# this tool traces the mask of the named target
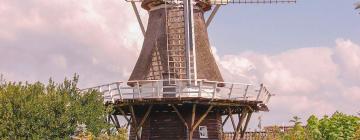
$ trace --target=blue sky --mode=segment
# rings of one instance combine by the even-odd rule
[[[273,53],[295,48],[331,46],[335,44],[334,40],[341,38],[351,39],[353,42],[360,43],[360,15],[354,9],[355,0],[298,0],[296,4],[231,4],[221,7],[218,13],[209,29],[209,32],[212,44],[217,47],[220,54],[225,54],[237,50],[239,51],[250,50],[269,53]]]

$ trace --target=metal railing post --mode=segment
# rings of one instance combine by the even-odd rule
[[[272,95],[270,93],[269,95],[264,103],[267,104],[269,101]]]
[[[230,88],[229,94],[228,95],[228,99],[231,99],[232,90],[233,90],[234,85],[233,82]]]
[[[181,84],[178,83],[182,83],[182,81],[178,82],[180,81],[175,80],[175,97],[176,97],[178,93],[179,95],[178,96],[180,100],[181,98],[181,93],[182,95],[181,88]]]
[[[217,84],[219,83],[215,82],[215,85],[214,83],[213,87],[214,88],[213,95],[212,99],[213,101],[216,95]]]
[[[123,99],[121,89],[121,85],[119,84],[122,84],[117,82],[116,84],[117,88],[118,91],[120,96],[120,100],[123,101]]]
[[[114,103],[114,100],[112,92],[111,85],[109,83],[108,88],[108,92],[109,92],[112,103]]]
[[[256,101],[258,101],[262,92],[263,88],[263,84],[260,84],[260,87],[259,92],[257,96]]]
[[[250,85],[246,85],[244,97],[243,97],[246,101],[247,99],[247,95],[248,89]]]
[[[141,101],[141,94],[140,91],[141,93],[140,88],[139,81],[137,81],[137,84],[138,96]]]
[[[157,98],[161,97],[160,96],[160,83],[163,83],[161,81],[157,81]]]
[[[156,88],[154,86],[154,82],[151,82],[152,87],[151,85],[152,93],[152,98],[153,98],[156,96],[155,93],[156,95],[155,90]]]
[[[202,92],[203,80],[201,80],[199,84],[199,89],[198,96],[201,97],[202,97]]]

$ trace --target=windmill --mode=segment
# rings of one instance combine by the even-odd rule
[[[83,90],[95,89],[102,93],[106,105],[112,104],[115,110],[108,118],[117,127],[121,126],[118,117],[123,117],[130,129],[130,140],[148,140],[179,139],[183,140],[202,139],[223,139],[223,124],[230,122],[234,132],[234,140],[243,138],[252,114],[261,111],[268,111],[267,103],[272,95],[263,84],[257,85],[242,83],[233,83],[224,81],[210,49],[207,28],[221,6],[229,4],[248,4],[295,3],[295,0],[179,0],[127,0],[132,6],[144,37],[143,47],[128,82],[115,82]],[[141,3],[141,7],[149,12],[147,30],[143,24],[136,3]],[[209,19],[205,20],[204,13],[212,10]]]

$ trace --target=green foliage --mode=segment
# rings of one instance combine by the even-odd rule
[[[353,140],[360,140],[360,124],[357,128],[357,129],[353,138]]]
[[[352,139],[355,135],[356,130],[359,126],[360,124],[360,120],[358,117],[344,114],[339,112],[335,112],[330,118],[327,116],[320,120],[319,123],[318,129],[319,129],[322,135],[322,139],[331,140],[348,140]]]
[[[100,94],[96,91],[89,91],[81,95],[76,86],[79,77],[75,76],[73,80],[66,80],[60,84],[55,84],[51,79],[47,86],[39,82],[34,84],[24,83],[6,83],[0,86],[0,139],[70,139],[70,135],[74,135],[73,134],[77,125],[82,123],[86,124],[87,128],[92,134],[97,135],[103,130],[108,130],[111,126],[106,121],[106,115],[112,110],[103,106],[103,100]]]
[[[314,116],[310,116],[305,127],[301,126],[301,122],[299,122],[299,118],[295,117],[291,122],[294,122],[294,127],[290,131],[286,133],[282,139],[287,140],[329,140],[360,140],[360,118],[353,116],[344,114],[339,112],[335,112],[331,117],[325,116],[320,120]]]
[[[312,115],[312,117],[311,115],[307,121],[306,130],[307,134],[307,138],[311,140],[320,140],[322,139],[322,135],[320,129],[319,131],[320,122],[318,118],[316,116]]]
[[[283,139],[286,140],[304,140],[306,136],[305,130],[301,124],[303,123],[300,120],[302,119],[296,116],[294,116],[292,120],[289,121],[294,123],[294,127],[287,133],[283,136]]]
[[[116,133],[110,133],[112,134],[104,133],[102,134],[95,139],[100,140],[126,140],[128,139],[127,130],[128,129],[122,128],[118,129],[117,129]]]
[[[315,116],[313,115],[308,118],[307,123],[305,127],[301,125],[300,118],[295,116],[290,122],[293,122],[294,124],[293,128],[287,131],[288,132],[272,131],[269,139],[274,140],[360,140],[360,118],[355,116],[347,115],[339,112],[335,112],[331,117],[325,116],[320,120]]]

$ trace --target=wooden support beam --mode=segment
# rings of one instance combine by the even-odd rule
[[[191,126],[193,126],[195,121],[196,111],[196,104],[193,104],[192,113],[191,122]]]
[[[132,118],[129,119],[131,120],[127,123],[126,128],[127,131],[131,123]]]
[[[228,109],[228,113],[230,114],[228,114],[230,118],[234,131],[235,132],[236,131],[236,127],[235,122],[233,117],[232,110],[229,106]]]
[[[116,128],[120,128],[121,127],[120,124],[119,119],[118,121],[117,115],[113,115],[114,119],[116,124],[115,123]]]
[[[129,106],[129,107],[132,119],[132,127],[135,128],[136,138],[136,140],[139,140],[140,138],[140,136],[136,129],[138,128],[137,122],[137,118],[136,120],[134,109],[132,105]]]
[[[129,117],[128,119],[126,114],[120,107],[118,108],[122,116],[126,119],[129,124],[131,121],[130,122],[131,116],[129,120]]]
[[[192,127],[192,131],[194,131],[200,124],[207,116],[210,111],[212,110],[213,106],[211,105],[207,110],[199,119]]]
[[[146,32],[143,24],[139,13],[136,5],[135,2],[132,1],[131,4],[132,6],[137,19],[140,26],[140,28],[142,32],[143,36],[144,34],[144,37]]]
[[[221,129],[220,127],[221,131],[220,134],[221,132],[221,139],[222,139],[224,135],[224,131],[223,128],[225,124],[229,118],[231,116],[227,115],[223,122],[221,124]]]
[[[153,105],[150,105],[147,110],[140,122],[136,127],[135,125],[135,131],[137,135],[138,139],[141,139],[141,135],[139,135],[140,132],[139,131],[143,125],[145,123],[151,112]]]
[[[153,105],[150,105],[147,110],[139,125],[138,126],[138,130],[141,128],[146,121],[151,112]]]
[[[111,121],[115,126],[115,122],[113,118],[112,119],[112,115],[108,115],[109,121],[110,122]]]
[[[213,107],[212,105],[210,106],[209,107],[206,111],[199,119],[195,124],[195,118],[196,104],[193,105],[192,116],[192,124],[190,129],[189,140],[192,140],[193,136],[193,134],[195,130],[200,124],[207,116],[210,111],[211,111]]]
[[[120,125],[118,120],[116,116],[117,115],[109,115],[109,117],[112,122],[115,126],[116,128],[120,128]]]
[[[211,14],[207,20],[206,21],[206,27],[208,27],[216,14],[219,9],[221,5],[219,4],[217,4],[214,9],[215,10],[212,10]]]
[[[222,126],[224,126],[228,119],[229,119],[230,115],[227,115],[227,116],[222,123]]]
[[[188,125],[186,121],[176,107],[172,104],[173,105],[171,105],[174,110],[179,118],[183,123],[186,128],[189,129]]]
[[[191,118],[191,122],[190,127],[191,127],[194,125],[196,112],[196,104],[193,104]],[[190,128],[189,135],[188,133],[189,138],[187,139],[192,140],[193,138],[193,133],[192,128]]]
[[[242,130],[241,135],[241,137],[242,139],[245,135],[246,130],[248,126],[249,122],[253,112],[249,112],[246,119],[245,125]]]
[[[134,124],[135,125],[137,125],[137,120],[136,119],[134,110],[132,105],[129,106],[129,107],[131,115],[132,121]]]
[[[245,109],[241,112],[241,116],[238,122],[238,125],[236,130],[234,134],[233,140],[237,140],[237,136],[238,137],[240,132],[242,128],[242,123],[243,125],[244,120],[247,115],[248,110],[246,109]]]

